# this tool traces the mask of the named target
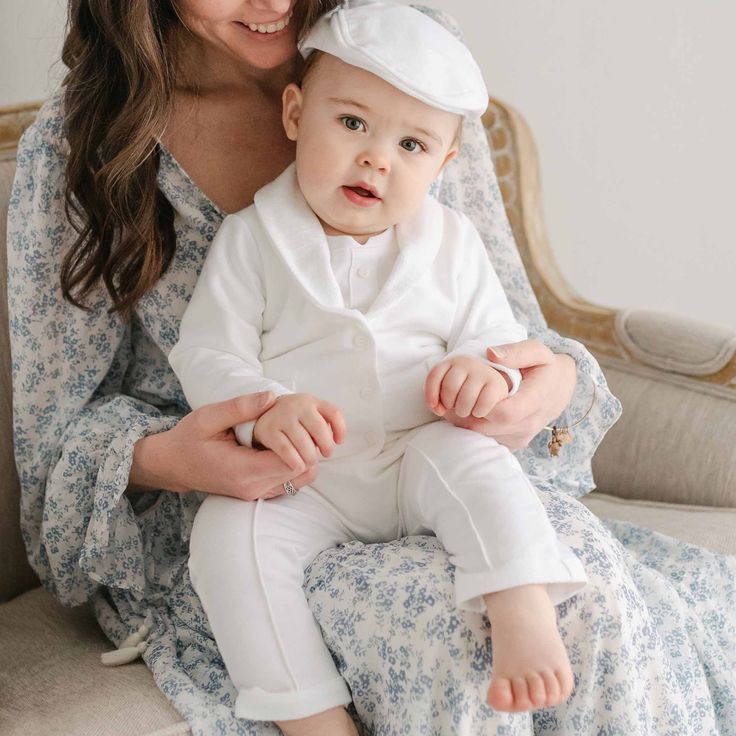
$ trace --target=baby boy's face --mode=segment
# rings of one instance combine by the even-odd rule
[[[291,83],[283,93],[283,121],[288,138],[297,141],[296,161],[298,182],[307,202],[320,220],[327,234],[349,234],[360,242],[406,219],[415,211],[444,164],[457,153],[455,139],[461,117],[432,107],[400,91],[374,74],[345,63],[333,56],[324,54],[318,61],[301,89]]]

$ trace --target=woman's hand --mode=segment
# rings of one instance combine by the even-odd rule
[[[513,451],[526,447],[542,428],[559,416],[569,403],[574,393],[576,384],[576,365],[573,357],[563,354],[555,354],[539,341],[530,339],[520,342],[487,349],[488,359],[506,366],[520,369],[522,376],[520,388],[516,394],[500,401],[483,420],[470,416],[463,418],[450,411],[444,417],[454,425],[470,429],[492,437]]]
[[[274,404],[276,397],[270,392],[240,396],[226,401],[206,405],[184,416],[175,427],[168,431],[142,438],[135,444],[129,490],[162,489],[182,493],[197,490],[248,500],[274,497],[284,493],[283,483],[290,480],[296,489],[311,482],[316,476],[316,464],[296,476],[293,471],[271,451],[259,451],[238,444],[232,428],[241,423],[256,420]]]

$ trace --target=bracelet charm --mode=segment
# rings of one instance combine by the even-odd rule
[[[551,428],[552,436],[550,441],[548,444],[548,450],[552,456],[557,457],[563,445],[571,442],[572,440],[568,427],[558,427],[554,426]]]
[[[551,426],[545,426],[544,429],[551,431],[552,435],[548,445],[548,450],[551,456],[555,457],[559,456],[560,451],[564,445],[572,442],[572,437],[569,430],[578,425],[587,417],[595,404],[596,396],[596,387],[593,383],[593,393],[591,403],[584,415],[571,425],[559,427],[555,425]]]

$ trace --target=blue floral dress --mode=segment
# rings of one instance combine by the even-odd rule
[[[508,225],[481,123],[478,119],[467,124],[460,156],[448,166],[432,191],[440,200],[467,213],[481,234],[518,319],[554,351],[572,354],[578,365],[578,387],[567,413],[571,421],[587,410],[595,382],[598,400],[559,458],[549,457],[544,432],[516,456],[537,486],[557,534],[582,560],[590,581],[584,591],[558,608],[560,629],[571,659],[576,689],[565,705],[531,714],[498,714],[485,704],[492,656],[487,618],[454,609],[453,569],[435,537],[410,537],[386,544],[352,544],[320,554],[306,574],[305,592],[335,659],[352,692],[356,716],[367,733],[389,736],[509,734],[609,734],[632,736],[736,736],[736,561],[624,523],[598,521],[575,499],[594,488],[590,462],[594,449],[621,412],[595,361],[582,345],[548,330],[527,279]],[[16,456],[22,487],[22,530],[29,557],[45,588],[67,606],[92,600],[101,627],[117,645],[145,619],[153,628],[144,658],[156,682],[197,734],[276,735],[278,728],[233,717],[234,691],[187,573],[188,538],[199,497],[158,491],[125,497],[134,444],[139,438],[171,428],[189,409],[166,357],[176,341],[179,323],[211,241],[225,214],[206,198],[167,151],[162,151],[158,185],[176,211],[177,251],[168,271],[140,302],[130,325],[108,313],[108,294],[98,289],[90,313],[72,307],[62,298],[58,277],[63,254],[75,236],[63,209],[65,149],[61,92],[47,102],[19,145],[17,175],[10,200],[8,254]]]

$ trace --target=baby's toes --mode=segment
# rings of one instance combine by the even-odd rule
[[[487,701],[494,709],[502,711],[509,711],[513,705],[514,701],[510,680],[502,677],[494,677],[492,681],[488,692]]]
[[[548,695],[545,681],[539,673],[532,673],[526,676],[529,696],[532,706],[536,709],[548,706]]]
[[[567,700],[571,693],[574,685],[574,678],[571,669],[569,667],[555,671],[556,678],[559,683],[560,691],[558,702],[563,702]]]
[[[544,682],[546,693],[546,707],[551,707],[567,699],[561,696],[561,687],[560,682],[554,672],[547,670],[543,670],[540,674]]]
[[[531,710],[533,707],[529,693],[528,683],[526,677],[522,676],[518,676],[513,678],[511,682],[514,699],[513,706],[513,710],[524,711]]]

